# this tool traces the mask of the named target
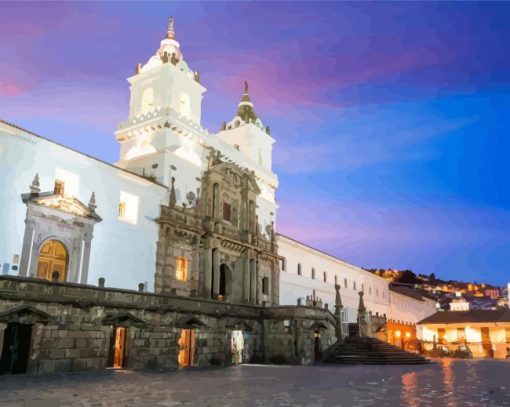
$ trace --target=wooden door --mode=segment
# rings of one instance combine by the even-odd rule
[[[124,357],[125,343],[125,339],[126,329],[122,327],[117,327],[116,330],[115,335],[113,368],[122,368],[123,366]]]
[[[490,331],[488,327],[481,327],[481,332],[482,346],[484,350],[485,357],[489,358],[493,358],[494,356],[494,352],[492,348],[492,343],[490,337]]]
[[[50,240],[45,242],[41,248],[39,254],[39,259],[37,267],[37,277],[48,280],[52,280],[53,273],[58,273],[58,281],[66,281],[67,273],[68,257],[66,248],[62,243],[56,240]]]
[[[185,367],[192,366],[194,358],[195,338],[195,331],[191,329],[182,329],[179,341],[178,342],[179,347],[178,362],[180,367]]]
[[[446,343],[445,338],[445,329],[443,328],[438,328],[438,343],[440,344],[444,344]]]

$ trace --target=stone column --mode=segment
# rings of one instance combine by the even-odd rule
[[[213,296],[215,300],[219,294],[220,286],[220,256],[219,249],[215,249],[213,252]]]
[[[259,294],[259,288],[258,284],[260,281],[260,276],[259,263],[257,260],[255,263],[255,298],[256,304],[259,304],[260,303]]]
[[[250,262],[250,303],[255,304],[257,299],[256,296],[256,267],[255,260],[251,259]]]
[[[85,241],[84,247],[83,250],[83,258],[81,272],[80,283],[83,284],[87,284],[89,264],[90,260],[91,242],[92,237],[90,235]]]
[[[34,228],[32,224],[28,222],[25,222],[26,224],[24,235],[22,251],[20,262],[19,275],[25,277],[29,275],[30,259],[32,255],[32,241],[34,234]]]
[[[78,282],[82,257],[82,244],[83,240],[81,237],[77,237],[64,242],[65,245],[68,251],[68,258],[67,273],[65,281],[72,282]]]
[[[210,298],[211,294],[212,286],[211,287],[212,277],[212,268],[213,260],[212,258],[213,254],[212,249],[206,249],[206,253],[204,265],[205,268],[204,273],[204,278],[205,280],[203,285],[204,289],[204,297],[206,298]]]
[[[243,260],[243,302],[249,303],[250,299],[250,261],[247,255]]]

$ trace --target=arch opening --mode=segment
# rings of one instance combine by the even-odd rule
[[[47,279],[46,280],[63,282],[67,280],[68,256],[68,251],[64,244],[57,240],[52,239],[47,241],[40,247],[39,256],[37,267],[37,278]]]

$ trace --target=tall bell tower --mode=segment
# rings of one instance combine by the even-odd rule
[[[145,64],[137,64],[135,75],[127,79],[130,84],[130,101],[128,119],[119,125],[116,138],[121,144],[118,166],[154,179],[166,185],[171,183],[170,167],[176,167],[177,163],[172,156],[180,148],[183,158],[198,167],[202,166],[203,154],[193,146],[193,133],[197,130],[201,131],[201,108],[203,93],[207,90],[201,85],[198,72],[192,71],[185,60],[175,33],[173,17],[170,17],[167,33],[156,52]]]

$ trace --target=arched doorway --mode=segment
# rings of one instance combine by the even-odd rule
[[[32,324],[8,323],[4,333],[3,344],[3,348],[1,349],[0,366],[0,375],[3,373],[22,374],[27,372],[30,352],[30,347],[32,332]]]
[[[219,286],[219,294],[218,299],[222,301],[225,301],[230,293],[230,272],[229,268],[226,264],[222,264],[220,265]]]
[[[322,353],[321,338],[321,334],[320,330],[317,329],[314,333],[314,360],[319,362],[322,358]]]
[[[48,280],[53,280],[53,275],[58,276],[57,280],[61,282],[66,281],[67,277],[68,253],[64,244],[57,240],[47,240],[42,246],[39,253],[39,258],[37,268],[37,277]]]
[[[195,346],[195,341],[196,335],[194,329],[182,329],[181,332],[178,343],[179,349],[178,357],[178,361],[179,367],[183,367],[182,368],[191,366],[194,364]]]
[[[238,329],[231,332],[231,353],[232,361],[231,359],[232,364],[239,364],[243,363],[243,355],[245,344],[244,338],[244,334],[242,330]]]

